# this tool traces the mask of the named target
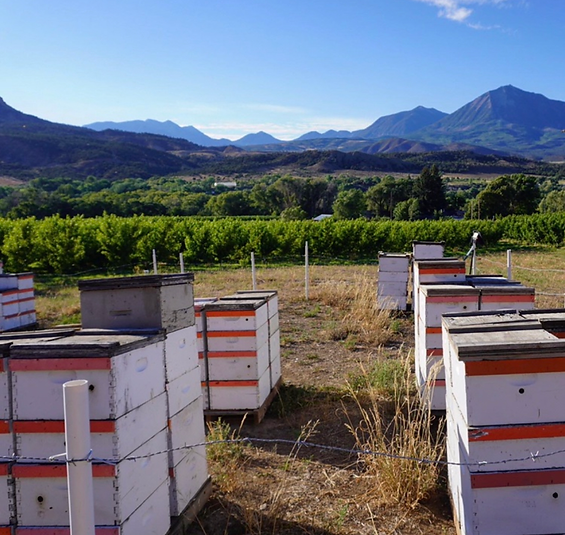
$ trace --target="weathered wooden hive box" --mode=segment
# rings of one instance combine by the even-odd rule
[[[127,329],[160,328],[170,332],[194,324],[193,274],[153,275],[118,278],[85,280],[78,283],[81,294],[81,319],[83,328]]]
[[[406,310],[408,298],[408,286],[411,256],[408,254],[379,253],[378,257],[379,263],[379,270],[377,292],[377,304],[381,309],[392,310]]]
[[[21,273],[19,274],[0,274],[0,331],[7,331],[33,327],[36,323],[36,318],[33,275],[32,273]]]
[[[487,535],[542,534],[565,533],[565,512],[562,503],[565,493],[565,420],[561,408],[565,400],[565,342],[546,330],[539,313],[512,312],[446,316],[443,320],[447,391],[447,438],[449,485],[456,521],[462,534],[479,533]]]
[[[445,242],[416,241],[412,241],[412,255],[414,260],[421,260],[440,259],[444,257],[444,250]]]

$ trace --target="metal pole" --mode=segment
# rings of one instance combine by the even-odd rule
[[[308,243],[306,240],[305,245],[305,296],[306,300],[309,300],[309,254]]]
[[[185,268],[183,254],[182,252],[180,253],[179,254],[180,268],[180,272],[183,273],[185,273]]]
[[[153,266],[154,274],[158,274],[157,263],[156,253],[155,249],[152,250]]]
[[[474,275],[476,274],[476,246],[477,245],[473,244],[473,250],[471,260],[471,274]]]
[[[70,531],[71,535],[95,535],[94,505],[92,467],[90,459],[91,454],[90,439],[90,423],[88,391],[88,380],[73,380],[63,384],[65,431],[69,509]]]
[[[255,257],[254,252],[251,252],[251,258],[252,278],[252,284],[253,290],[257,290],[256,270],[255,261]]]
[[[509,250],[507,250],[507,280],[511,281],[512,279],[512,267],[511,263],[512,257],[512,252],[509,248]]]

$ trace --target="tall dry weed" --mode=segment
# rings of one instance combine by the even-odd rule
[[[349,428],[355,439],[357,448],[375,453],[360,455],[359,461],[368,477],[375,482],[371,485],[375,498],[384,503],[392,503],[413,507],[428,497],[439,486],[440,467],[439,462],[444,456],[443,424],[435,422],[430,409],[423,405],[414,391],[414,375],[411,369],[411,359],[408,353],[403,363],[403,373],[394,375],[394,384],[391,389],[392,399],[386,399],[380,386],[372,384],[371,380],[367,377],[365,389],[349,386],[349,393],[357,405],[360,415],[359,420],[355,422],[350,421]]]
[[[392,327],[392,316],[391,311],[378,308],[376,294],[376,279],[365,272],[355,273],[350,280],[330,281],[319,283],[313,290],[313,297],[326,305],[342,311],[343,317],[340,323],[335,328],[334,339],[345,339],[349,336],[354,336],[358,343],[378,346],[388,343],[394,335]]]

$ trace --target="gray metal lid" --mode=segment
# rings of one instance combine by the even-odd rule
[[[159,287],[183,284],[194,281],[194,273],[185,273],[183,274],[152,275],[112,278],[90,279],[78,281],[79,291],[110,290],[132,288]]]

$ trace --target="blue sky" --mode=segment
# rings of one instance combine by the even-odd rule
[[[171,120],[183,126],[192,125],[212,137],[236,139],[248,133],[264,130],[281,139],[292,139],[308,131],[363,129],[380,117],[422,105],[450,113],[485,92],[509,84],[565,102],[565,3],[561,0],[111,0],[0,0],[0,96],[15,109],[52,121],[78,125],[99,121],[121,121],[139,119]]]

